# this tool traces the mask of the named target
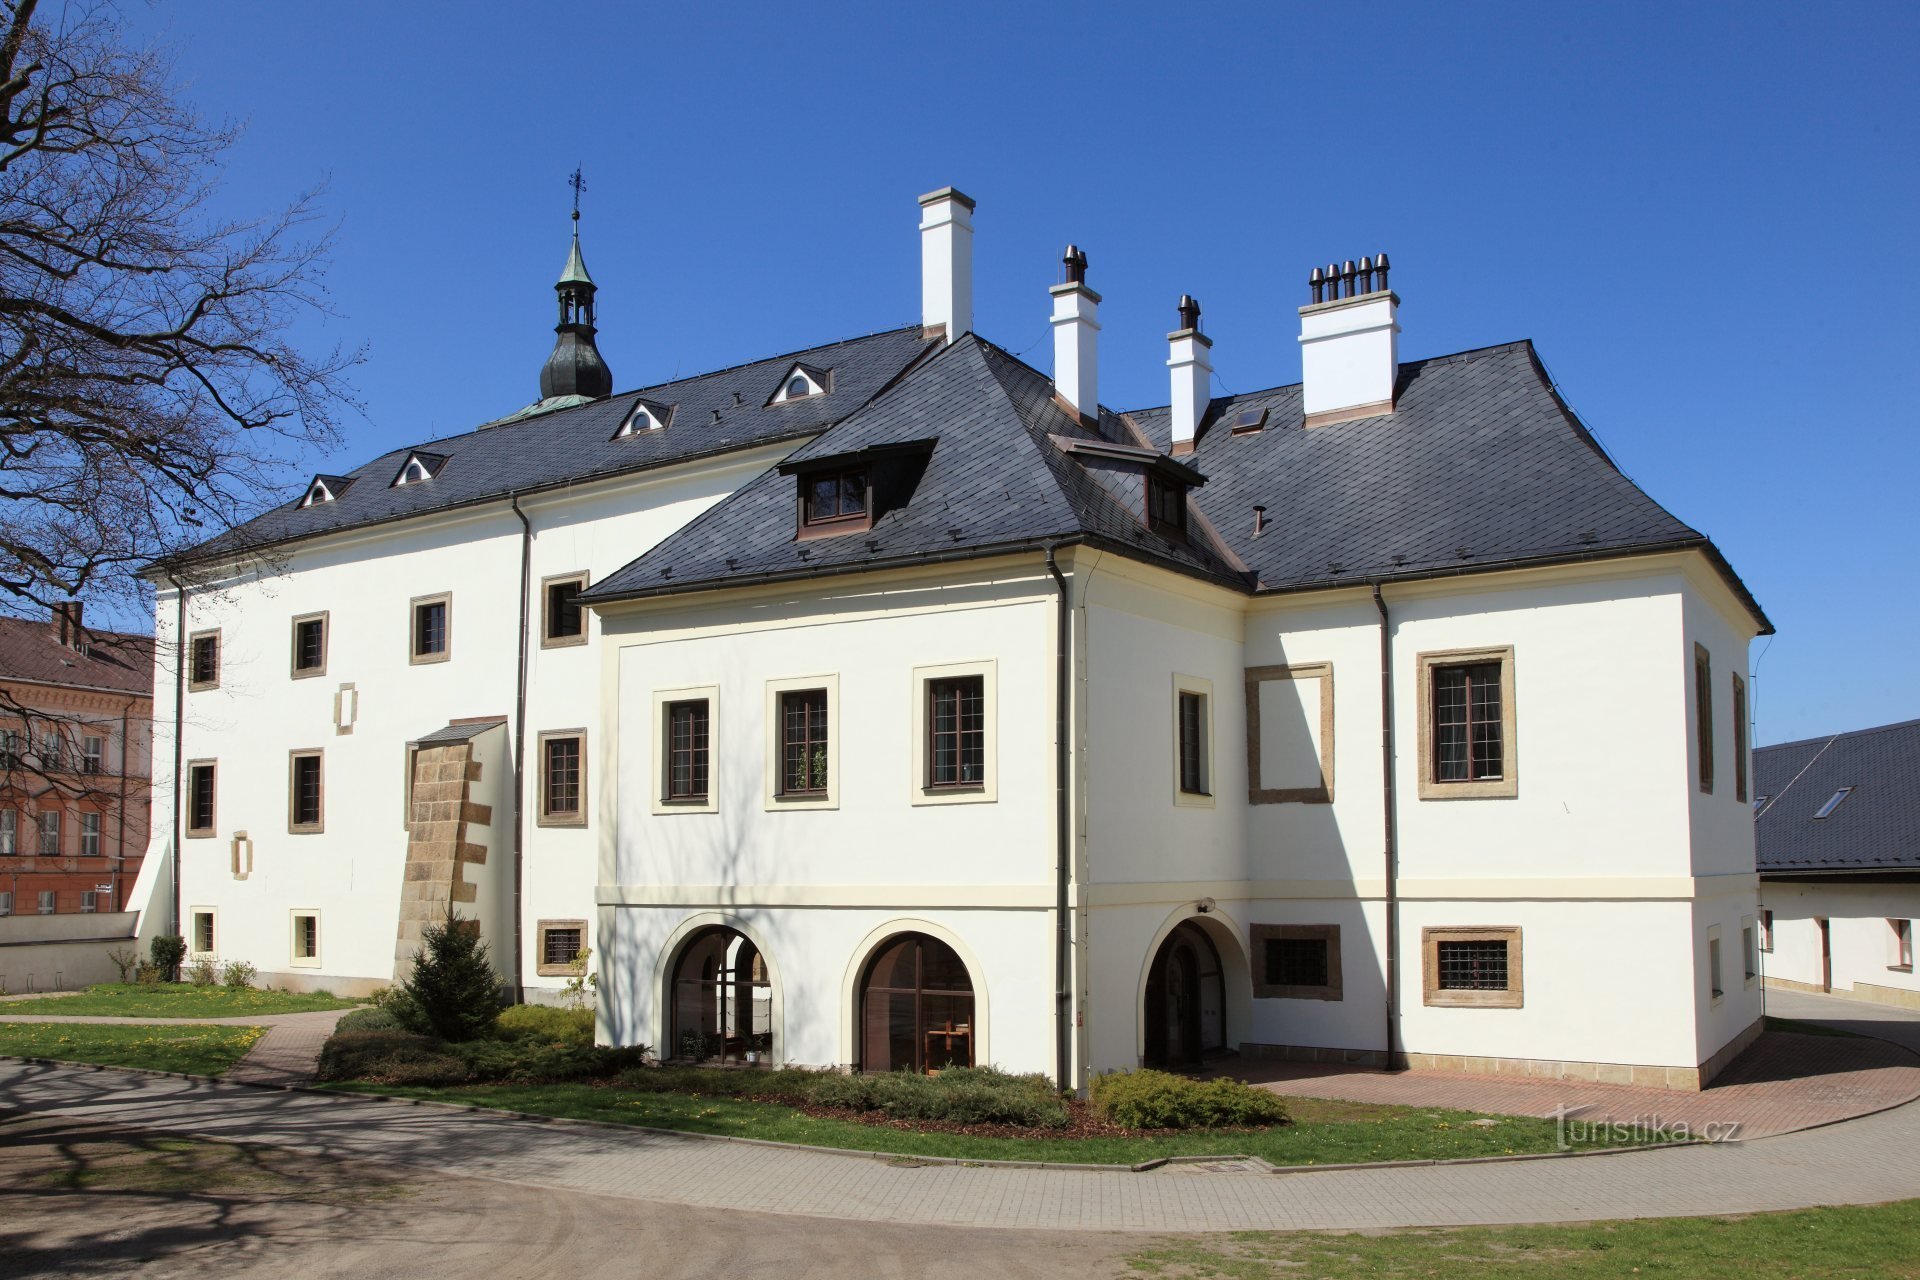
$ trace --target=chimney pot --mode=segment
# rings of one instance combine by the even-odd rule
[[[1384,251],[1376,255],[1375,262],[1377,277],[1377,289],[1384,292],[1389,289],[1388,278],[1389,263],[1387,255]]]
[[[972,247],[972,214],[976,202],[950,186],[918,197],[923,211],[920,227],[922,254],[923,332],[927,337],[941,335],[950,343],[973,328]]]
[[[1075,245],[1068,243],[1063,255],[1063,263],[1065,270],[1065,283],[1084,283],[1088,262],[1086,254]]]
[[[1313,427],[1392,413],[1398,370],[1397,343],[1397,299],[1387,287],[1388,259],[1385,253],[1326,267],[1324,296],[1318,292],[1302,312],[1302,399],[1306,426]]]
[[[1309,282],[1312,303],[1318,303],[1324,300],[1324,288],[1325,276],[1322,268],[1316,266],[1310,273]]]
[[[1054,302],[1051,323],[1054,334],[1054,382],[1056,395],[1084,419],[1098,419],[1097,394],[1097,337],[1100,327],[1096,316],[1101,296],[1085,284],[1086,255],[1077,246],[1069,244],[1063,256],[1068,280],[1049,289]]]
[[[1360,262],[1360,293],[1373,293],[1373,260],[1371,256],[1363,256]]]
[[[1190,295],[1183,294],[1177,308],[1181,329],[1198,330],[1201,311],[1199,303]]]

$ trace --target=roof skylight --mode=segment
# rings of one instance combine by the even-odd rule
[[[1817,820],[1828,818],[1851,793],[1855,789],[1849,786],[1838,789],[1816,812],[1813,816]]]
[[[1252,408],[1240,411],[1233,420],[1231,429],[1232,435],[1259,431],[1264,425],[1269,411],[1264,408]]]

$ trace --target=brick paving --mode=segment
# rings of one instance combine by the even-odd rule
[[[340,1018],[349,1010],[329,1010],[285,1014],[202,1018],[23,1015],[0,1015],[0,1023],[171,1025],[187,1023],[196,1025],[263,1026],[268,1030],[226,1074],[225,1079],[249,1084],[290,1085],[306,1083],[313,1078],[320,1048]]]
[[[1748,1140],[1795,1131],[1881,1110],[1920,1098],[1920,1056],[1905,1048],[1875,1039],[1767,1032],[1704,1091],[1683,1091],[1577,1081],[1413,1070],[1394,1072],[1334,1065],[1254,1062],[1237,1064],[1233,1072],[1281,1094],[1516,1115],[1549,1116],[1564,1111],[1581,1123],[1645,1121],[1649,1117],[1699,1133],[1708,1125]]]

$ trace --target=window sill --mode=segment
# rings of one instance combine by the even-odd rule
[[[984,783],[959,786],[931,786],[923,785],[913,789],[911,800],[913,806],[933,806],[990,803],[997,800],[997,794],[993,788]]]
[[[294,825],[290,824],[287,830],[289,835],[301,835],[324,834],[324,824],[316,824]]]
[[[553,637],[543,636],[540,647],[544,649],[550,649],[585,646],[588,642],[587,634],[583,633],[578,635]]]
[[[768,810],[838,809],[837,794],[830,790],[819,792],[782,792],[769,795],[766,806]]]
[[[411,666],[428,665],[447,662],[450,656],[449,652],[443,651],[438,653],[420,654],[411,654],[409,660]]]
[[[1216,807],[1216,801],[1213,793],[1201,792],[1189,792],[1181,790],[1176,785],[1173,800],[1175,808],[1196,809],[1212,809]]]
[[[1517,778],[1465,781],[1448,781],[1422,780],[1419,789],[1419,800],[1440,800],[1502,798],[1518,798]]]
[[[536,826],[540,828],[585,828],[588,824],[585,814],[563,814],[537,817]]]
[[[1324,987],[1277,985],[1271,986],[1255,983],[1252,993],[1254,999],[1294,999],[1339,1002],[1343,1001],[1342,989],[1338,987]]]
[[[1896,964],[1887,966],[1888,971],[1900,973],[1911,973],[1915,970],[1912,964]]]
[[[577,976],[572,964],[554,965],[543,964],[536,965],[536,976],[543,977],[572,977]]]
[[[1522,992],[1513,990],[1468,990],[1444,989],[1427,992],[1424,999],[1425,1007],[1446,1008],[1523,1008]]]
[[[290,678],[296,680],[323,677],[327,674],[324,666],[315,669],[295,670],[290,673]]]
[[[183,833],[183,839],[217,839],[217,831],[213,829],[205,829],[201,830],[188,830]]]

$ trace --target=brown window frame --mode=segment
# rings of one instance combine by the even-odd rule
[[[536,976],[570,976],[573,972],[573,960],[549,962],[549,934],[555,932],[578,931],[578,945],[574,955],[589,951],[587,921],[583,919],[552,919],[538,921],[536,927]]]
[[[1515,649],[1511,646],[1426,652],[1418,655],[1419,702],[1418,795],[1424,800],[1512,798],[1518,795],[1519,775]],[[1498,665],[1497,689],[1500,701],[1498,722],[1501,736],[1501,774],[1497,777],[1472,777],[1456,780],[1443,780],[1440,775],[1439,682],[1444,672],[1464,667],[1489,667]],[[1468,685],[1469,717],[1466,725],[1470,749],[1474,722],[1471,716],[1472,685]]]
[[[711,746],[712,742],[711,699],[701,697],[669,700],[662,704],[662,758],[661,803],[668,805],[705,805],[711,802],[712,773]],[[688,743],[682,748],[677,739],[677,722],[682,713],[692,717],[697,707],[699,743],[694,744],[691,723]],[[685,752],[687,785],[680,787],[676,780],[680,758]],[[696,776],[700,785],[696,788],[692,785]]]
[[[218,761],[213,759],[200,759],[186,762],[186,785],[182,788],[183,830],[185,838],[211,838],[217,836]],[[204,770],[208,776],[207,823],[197,825],[198,807],[198,774]]]
[[[421,665],[446,662],[451,658],[451,591],[411,598],[408,616],[408,648],[410,665]],[[420,647],[421,637],[421,610],[436,605],[442,607],[441,646],[438,651],[422,651]]]
[[[1183,795],[1212,797],[1211,773],[1208,695],[1198,690],[1180,689],[1176,691],[1176,785]]]
[[[831,697],[825,685],[820,687],[780,690],[776,700],[779,715],[777,760],[779,767],[777,795],[782,798],[818,799],[830,795],[832,782]],[[805,718],[804,731],[798,742],[806,760],[804,771],[806,786],[799,788],[790,787],[787,765],[788,750],[796,744],[789,732],[788,703],[805,698],[810,701],[817,697],[819,703],[820,737],[814,738],[811,713]],[[824,758],[819,767],[823,777],[814,778],[814,763],[816,751]]]
[[[1312,999],[1326,1001],[1343,1001],[1343,985],[1340,926],[1335,924],[1254,924],[1249,927],[1252,973],[1252,993],[1255,998]],[[1267,962],[1270,943],[1320,941],[1326,948],[1326,983],[1317,985],[1276,983],[1271,981],[1271,969]]]
[[[864,463],[860,465],[814,469],[797,475],[797,527],[801,537],[822,536],[861,531],[872,528],[874,500],[871,469]],[[813,515],[810,492],[815,482],[831,477],[835,482],[836,514],[828,516]],[[862,509],[854,512],[840,511],[839,495],[844,494],[843,481],[850,477],[858,477],[863,495]]]
[[[583,728],[543,731],[538,736],[538,793],[537,824],[544,827],[585,827],[588,821],[588,789],[587,729]],[[553,744],[570,740],[574,744],[576,776],[573,780],[575,807],[571,809],[558,809],[552,806],[553,795],[552,750]]]
[[[1516,926],[1474,926],[1470,927],[1426,927],[1422,931],[1423,977],[1423,1003],[1430,1007],[1481,1008],[1524,1008],[1523,955],[1523,930]],[[1440,947],[1449,944],[1482,944],[1497,941],[1506,943],[1507,986],[1503,988],[1441,987]]]
[[[541,648],[578,647],[588,643],[590,625],[586,608],[578,602],[578,592],[585,592],[591,578],[586,570],[544,577],[541,581]],[[554,629],[557,618],[555,591],[573,585],[577,590],[572,607],[578,621],[578,631],[568,634],[557,634]]]
[[[1155,533],[1181,538],[1186,536],[1188,529],[1186,503],[1187,485],[1149,471],[1146,475],[1145,508],[1148,528]]]
[[[223,652],[222,629],[214,628],[191,633],[188,641],[187,658],[187,687],[190,692],[210,690],[220,688]],[[211,646],[211,677],[204,679],[199,678],[199,656],[203,642]]]
[[[1735,790],[1735,800],[1740,803],[1747,803],[1749,798],[1749,715],[1745,679],[1736,671],[1731,676],[1731,688],[1733,703],[1733,731]]]
[[[1695,744],[1698,788],[1702,794],[1713,794],[1715,775],[1711,657],[1709,651],[1702,645],[1695,643],[1694,651],[1696,739]]]
[[[326,675],[329,646],[329,611],[321,611],[293,617],[291,624],[291,641],[290,674],[294,680]],[[318,655],[317,664],[310,666],[302,666],[302,630],[309,626],[317,626],[319,632]]]
[[[325,794],[324,751],[317,749],[294,749],[289,752],[288,834],[315,834],[324,832]],[[314,777],[313,814],[312,819],[302,819],[302,762],[313,760]]]
[[[922,786],[928,791],[943,793],[981,791],[985,789],[987,769],[987,691],[984,673],[970,673],[930,678],[925,683],[926,708],[925,775]],[[953,729],[940,729],[940,707],[943,691],[952,691],[954,700]],[[970,687],[975,703],[972,729],[967,728],[962,721],[963,711],[959,700],[964,687]],[[951,739],[953,777],[943,780],[940,776],[940,752],[943,739]],[[968,767],[968,739],[972,739],[974,777],[961,777]]]

